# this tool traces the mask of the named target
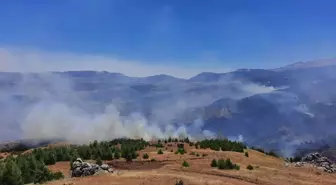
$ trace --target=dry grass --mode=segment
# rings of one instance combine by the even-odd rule
[[[47,184],[56,185],[62,185],[66,184],[81,185],[174,185],[177,180],[183,180],[185,185],[218,185],[222,184],[233,185],[265,184],[274,185],[336,185],[336,175],[322,172],[316,169],[303,167],[302,168],[290,167],[284,167],[284,161],[249,149],[249,157],[245,157],[243,153],[231,152],[217,152],[209,150],[197,149],[193,147],[185,146],[187,153],[183,155],[174,154],[177,148],[174,142],[171,147],[166,146],[163,148],[164,154],[161,155],[157,154],[157,148],[153,147],[149,147],[141,151],[137,161],[143,161],[142,154],[149,153],[149,160],[153,158],[157,161],[161,161],[164,165],[162,167],[154,169],[144,168],[139,168],[139,170],[121,170],[117,173],[98,176],[78,178],[69,178],[68,174],[69,162],[64,162],[58,163],[49,167],[54,171],[60,170],[66,177],[66,179],[50,182]],[[235,163],[239,164],[242,168],[238,171],[232,170],[220,170],[210,167],[211,159],[222,159],[230,158]],[[191,166],[187,168],[182,168],[181,164],[185,159]],[[251,171],[245,168],[250,164],[256,167]],[[191,152],[199,153],[200,157],[188,154]],[[205,157],[201,157],[203,153],[209,154]],[[170,152],[172,148],[174,152]],[[147,165],[144,161],[143,165]]]

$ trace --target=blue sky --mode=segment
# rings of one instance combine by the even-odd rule
[[[72,70],[81,63],[80,59],[85,58],[85,65],[98,70],[111,60],[131,66],[135,63],[140,66],[160,66],[160,70],[166,66],[176,69],[182,66],[186,68],[205,69],[209,70],[218,69],[257,68],[272,68],[295,62],[327,58],[332,58],[336,56],[336,1],[328,0],[204,0],[57,0],[53,1],[37,0],[0,0],[0,46],[7,57],[24,53],[24,57],[15,60],[24,60],[28,63],[27,55],[33,52],[35,58],[44,59],[49,61],[41,61],[46,69],[66,69],[68,64]],[[76,56],[76,64],[70,64],[69,56]],[[104,62],[94,68],[98,58],[104,58]],[[68,57],[65,63],[54,58],[62,59],[64,55]],[[7,66],[14,61],[7,61]],[[96,58],[93,62],[91,57]],[[114,71],[112,66],[109,70]]]

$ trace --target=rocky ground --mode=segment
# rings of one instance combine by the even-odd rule
[[[109,165],[105,164],[100,165],[92,163],[84,162],[83,161],[81,158],[78,158],[73,162],[72,166],[72,170],[70,171],[71,177],[79,177],[90,176],[102,173],[113,173],[113,170]]]
[[[325,172],[332,173],[336,173],[336,163],[331,160],[328,158],[323,156],[319,153],[311,153],[304,157],[301,162],[296,162],[295,165],[297,167],[309,166],[314,167]]]

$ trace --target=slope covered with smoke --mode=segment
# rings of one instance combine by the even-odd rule
[[[282,71],[252,70],[240,70],[233,72],[220,74],[212,73],[202,73],[190,79],[181,79],[163,75],[140,78],[130,77],[115,73],[88,71],[80,71],[49,73],[0,73],[0,109],[1,124],[0,141],[25,138],[38,138],[42,139],[55,138],[77,143],[93,140],[106,140],[121,137],[142,138],[147,139],[186,136],[195,139],[214,137],[220,135],[236,140],[243,141],[251,145],[256,145],[269,149],[283,149],[282,153],[292,154],[297,144],[307,141],[321,139],[321,136],[329,136],[335,134],[336,128],[332,121],[336,119],[336,92],[333,85],[336,78],[331,72],[336,68],[313,69]]]
[[[2,132],[6,132],[12,128],[10,137],[2,133],[2,140],[25,138],[51,139],[63,139],[73,142],[86,142],[92,140],[103,140],[121,137],[142,138],[146,139],[185,136],[193,138],[211,137],[216,134],[203,128],[205,123],[197,115],[191,118],[189,123],[181,121],[186,111],[205,106],[222,97],[238,99],[260,93],[274,91],[272,87],[261,86],[253,83],[231,82],[203,83],[189,82],[185,80],[174,81],[174,83],[164,83],[166,78],[159,78],[160,83],[144,84],[150,80],[143,78],[136,79],[124,76],[122,80],[111,73],[91,72],[83,72],[78,75],[74,75],[78,72],[69,72],[65,73],[33,73],[24,74],[14,73],[1,73],[1,105],[4,110],[12,110],[15,114],[2,113]]]

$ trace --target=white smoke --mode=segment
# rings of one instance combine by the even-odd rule
[[[127,115],[121,115],[120,110],[112,103],[105,105],[103,111],[93,111],[86,107],[90,107],[90,103],[81,92],[73,90],[73,85],[71,80],[66,77],[53,73],[37,73],[35,74],[21,74],[21,80],[12,89],[0,91],[0,103],[5,103],[7,108],[14,107],[16,113],[10,117],[18,120],[22,133],[22,137],[32,139],[63,139],[75,143],[85,143],[94,140],[108,140],[121,137],[138,138],[149,140],[153,138],[184,137],[188,137],[192,140],[196,140],[206,138],[215,138],[216,134],[208,130],[203,130],[204,123],[201,118],[195,120],[190,124],[186,125],[182,124],[173,124],[173,120],[187,109],[208,105],[218,98],[211,95],[200,94],[186,95],[174,97],[174,101],[162,101],[153,107],[157,110],[152,112],[156,116],[148,118],[138,112],[134,112]],[[34,103],[27,105],[14,104],[16,103],[10,98],[17,95],[25,97]],[[250,90],[246,92],[250,95],[256,94]],[[0,114],[3,119],[10,115]],[[5,129],[10,130],[5,125]],[[242,137],[237,139],[242,140]]]

